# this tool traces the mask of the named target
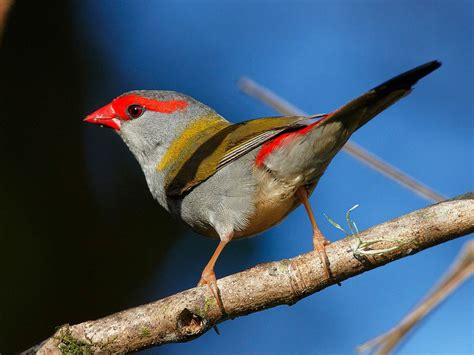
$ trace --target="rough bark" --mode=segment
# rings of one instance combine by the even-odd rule
[[[436,245],[473,232],[474,228],[474,192],[424,208],[373,227],[357,235],[346,238],[333,243],[326,248],[334,279],[326,279],[318,256],[314,251],[289,259],[258,265],[252,268],[219,280],[218,284],[227,314],[222,316],[217,305],[208,288],[203,286],[187,290],[149,304],[126,310],[101,319],[61,327],[52,337],[26,352],[43,354],[71,350],[121,353],[167,343],[188,341],[201,335],[220,322],[283,304],[292,304],[303,298],[341,281]]]

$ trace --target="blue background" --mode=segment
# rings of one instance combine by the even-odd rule
[[[443,67],[419,83],[411,96],[398,103],[355,134],[354,141],[448,197],[468,192],[473,186],[473,4],[469,1],[111,1],[88,1],[76,2],[74,22],[78,44],[89,46],[91,52],[82,54],[94,69],[84,74],[90,84],[85,95],[84,114],[91,112],[125,91],[133,89],[170,89],[186,93],[211,106],[231,121],[275,114],[272,110],[239,92],[235,82],[245,74],[270,88],[309,113],[328,112],[392,76],[430,60],[437,59],[443,62]],[[351,353],[355,346],[391,328],[420,300],[446,270],[466,239],[462,238],[343,282],[342,287],[333,287],[305,299],[291,307],[283,306],[223,323],[220,327],[221,337],[211,332],[189,343],[168,345],[146,351],[152,353]],[[362,230],[427,205],[427,201],[404,189],[341,152],[333,161],[311,199],[323,233],[334,241],[343,235],[327,223],[322,214],[327,214],[342,223],[345,211],[356,203],[360,204],[353,217]],[[469,281],[425,321],[401,348],[401,353],[473,353],[473,282]],[[298,208],[284,223],[256,238],[230,244],[219,260],[216,271],[221,277],[262,262],[288,258],[311,249],[311,229],[303,208]],[[194,285],[215,246],[213,242],[180,228],[185,234],[177,239],[156,264],[156,272],[140,286],[133,304],[157,299]],[[82,145],[89,184],[104,214],[127,193],[119,178],[123,164],[140,169],[114,133],[92,127],[83,127]],[[130,187],[138,194],[147,194],[146,186]],[[158,228],[150,232],[154,238],[163,238]],[[175,220],[167,219],[165,223],[176,224]]]
[[[382,114],[355,135],[354,140],[379,156],[447,196],[453,196],[472,190],[473,182],[473,30],[472,3],[465,1],[334,1],[295,2],[285,1],[167,1],[162,2],[144,1],[84,1],[78,7],[78,38],[94,45],[95,59],[103,64],[100,79],[90,92],[90,111],[130,89],[170,89],[186,93],[210,105],[225,117],[233,121],[274,114],[271,110],[238,91],[236,81],[243,75],[254,78],[309,113],[327,112],[396,74],[433,59],[442,60],[443,67],[418,84],[412,95]],[[220,324],[221,337],[211,332],[190,343],[168,345],[148,352],[161,353],[349,353],[358,344],[387,330],[412,308],[441,276],[465,242],[465,237],[344,282],[342,287],[333,287],[306,299],[291,307],[284,306]],[[323,232],[332,240],[343,236],[325,221],[322,212],[343,223],[345,211],[356,203],[361,205],[353,215],[360,228],[365,228],[425,206],[429,203],[342,153],[335,158],[311,199]],[[473,281],[463,287],[424,322],[402,347],[401,353],[468,353],[473,351]],[[257,238],[231,244],[220,258],[216,271],[220,277],[259,263],[297,255],[311,249],[311,229],[304,210],[300,208],[283,223]],[[160,262],[160,268],[147,284],[150,299],[156,299],[194,285],[215,244],[187,231]],[[91,168],[90,179],[99,184],[100,175],[114,175],[113,168],[103,166]],[[86,128],[83,145],[108,133]],[[103,144],[100,154],[113,154],[113,147]],[[93,167],[98,155],[91,156],[85,147],[86,158]],[[190,261],[188,267],[182,267],[182,259]]]

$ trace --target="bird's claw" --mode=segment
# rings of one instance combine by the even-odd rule
[[[327,239],[323,238],[314,238],[314,248],[318,253],[320,259],[326,276],[329,279],[333,278],[330,269],[330,264],[326,251],[325,246],[330,244],[330,243]]]
[[[203,273],[200,280],[197,286],[201,286],[207,284],[212,294],[215,299],[220,310],[222,315],[226,314],[225,313],[225,310],[223,304],[217,284],[217,279],[216,281],[215,273],[211,273],[203,272]]]

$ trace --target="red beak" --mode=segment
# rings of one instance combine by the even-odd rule
[[[84,120],[86,122],[109,127],[120,131],[121,126],[121,122],[113,108],[111,104],[109,104],[99,109],[86,117]]]

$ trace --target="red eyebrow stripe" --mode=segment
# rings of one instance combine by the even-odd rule
[[[128,117],[126,114],[126,111],[129,106],[133,104],[137,104],[143,106],[148,110],[163,113],[168,114],[172,113],[176,111],[185,109],[188,105],[187,101],[181,100],[175,100],[161,101],[153,99],[148,99],[138,95],[129,95],[121,96],[112,101],[112,105],[115,111],[123,118]]]

